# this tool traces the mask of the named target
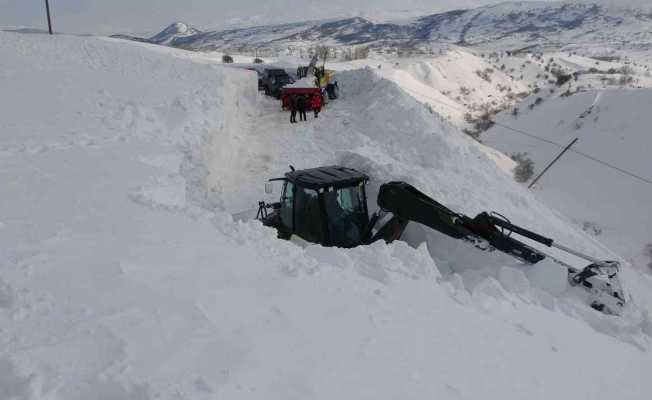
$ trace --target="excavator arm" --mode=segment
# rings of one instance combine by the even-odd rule
[[[461,239],[472,243],[477,247],[483,250],[491,250],[496,249],[509,254],[527,263],[533,264],[542,260],[547,256],[505,233],[504,228],[499,229],[499,223],[505,222],[487,213],[481,213],[475,219],[453,211],[424,194],[414,187],[404,182],[389,182],[381,186],[377,201],[380,208],[386,212],[391,212],[392,218],[384,225],[370,238],[369,242],[373,242],[381,239],[390,242],[399,238],[410,221],[416,222],[456,239]],[[511,231],[522,234],[527,232],[524,236],[545,244],[552,241],[539,235],[513,225]]]
[[[389,182],[380,187],[377,202],[383,213],[391,213],[391,217],[382,224],[373,235],[372,230],[384,219],[380,213],[373,215],[365,239],[365,243],[371,243],[382,239],[388,243],[400,238],[409,222],[416,222],[456,239],[466,240],[480,250],[489,251],[499,250],[529,264],[535,264],[547,258],[551,259],[567,268],[571,285],[582,287],[591,293],[591,306],[600,311],[611,314],[619,314],[625,303],[624,292],[617,276],[619,265],[616,261],[601,261],[556,243],[551,239],[511,223],[507,218],[495,213],[480,213],[474,218],[453,211],[439,203],[405,182]],[[513,233],[549,247],[554,247],[591,262],[589,266],[582,269],[575,268],[513,237]]]

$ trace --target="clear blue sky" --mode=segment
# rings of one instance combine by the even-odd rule
[[[117,32],[150,33],[160,30],[170,23],[180,21],[205,29],[228,26],[253,25],[333,17],[359,15],[374,18],[403,17],[458,8],[467,8],[490,3],[496,3],[500,0],[50,0],[54,21],[55,30],[65,32],[108,34]],[[44,0],[0,0],[0,26],[22,26],[34,28],[45,28]]]

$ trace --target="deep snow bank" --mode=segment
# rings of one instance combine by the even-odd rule
[[[93,39],[0,33],[0,85],[14,95],[0,99],[0,181],[2,185],[0,220],[0,397],[23,399],[192,399],[475,398],[601,398],[644,399],[650,393],[648,339],[631,320],[615,320],[582,307],[586,315],[558,312],[565,303],[533,287],[522,269],[503,265],[497,278],[484,278],[470,291],[456,278],[443,279],[426,246],[415,249],[404,243],[351,249],[302,248],[275,238],[275,234],[254,221],[236,223],[230,214],[248,207],[264,177],[283,172],[290,158],[299,167],[332,159],[372,169],[376,178],[407,177],[448,204],[470,211],[500,198],[498,189],[487,190],[488,200],[444,178],[489,179],[504,183],[478,146],[460,137],[391,85],[360,72],[341,77],[351,98],[333,106],[317,121],[290,127],[277,104],[261,98],[251,105],[256,80],[249,74],[198,64],[161,50]],[[596,245],[573,231],[567,237],[589,248]],[[397,100],[397,114],[387,113],[385,95]],[[564,231],[562,220],[551,220],[546,228]],[[515,194],[515,203],[532,201],[526,194]],[[535,204],[543,218],[551,214]]]
[[[231,149],[238,154],[239,163],[237,184],[227,190],[227,210],[237,215],[254,205],[261,195],[261,185],[265,178],[281,176],[291,163],[299,169],[339,162],[362,170],[372,177],[369,193],[373,204],[379,184],[392,180],[404,180],[412,183],[445,204],[471,215],[484,210],[494,210],[508,216],[515,222],[551,236],[560,242],[606,258],[616,257],[544,206],[492,162],[486,148],[462,134],[451,125],[429,111],[395,84],[379,77],[371,70],[341,72],[337,77],[345,96],[329,106],[321,117],[303,124],[292,125],[286,122],[287,115],[279,112],[277,102],[261,98],[252,125],[253,131],[242,131],[244,146]],[[511,258],[497,253],[484,253],[418,225],[410,225],[405,239],[415,247],[425,242],[439,269],[447,278],[459,283],[460,289],[471,291],[502,278],[501,267],[519,268],[528,276],[521,276],[527,284],[527,300],[563,312],[586,321],[600,331],[619,337],[624,340],[638,342],[637,335],[649,331],[649,319],[643,309],[633,305],[627,318],[612,320],[586,312],[586,299],[574,291],[564,289],[565,270],[554,264],[531,267],[524,267]],[[578,266],[585,266],[583,261],[559,253],[562,258]],[[520,293],[522,287],[503,280],[503,285]],[[632,277],[634,292],[638,294],[637,278]],[[647,304],[644,296],[642,304]]]

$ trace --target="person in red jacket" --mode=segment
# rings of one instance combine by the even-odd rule
[[[318,118],[318,115],[321,110],[322,104],[322,100],[321,95],[313,95],[310,102],[311,108],[313,109],[315,118]]]

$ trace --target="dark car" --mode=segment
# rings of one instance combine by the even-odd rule
[[[293,80],[287,73],[284,69],[264,69],[261,79],[261,82],[266,95],[275,97],[276,98],[280,98],[281,92],[282,87],[293,82]]]

